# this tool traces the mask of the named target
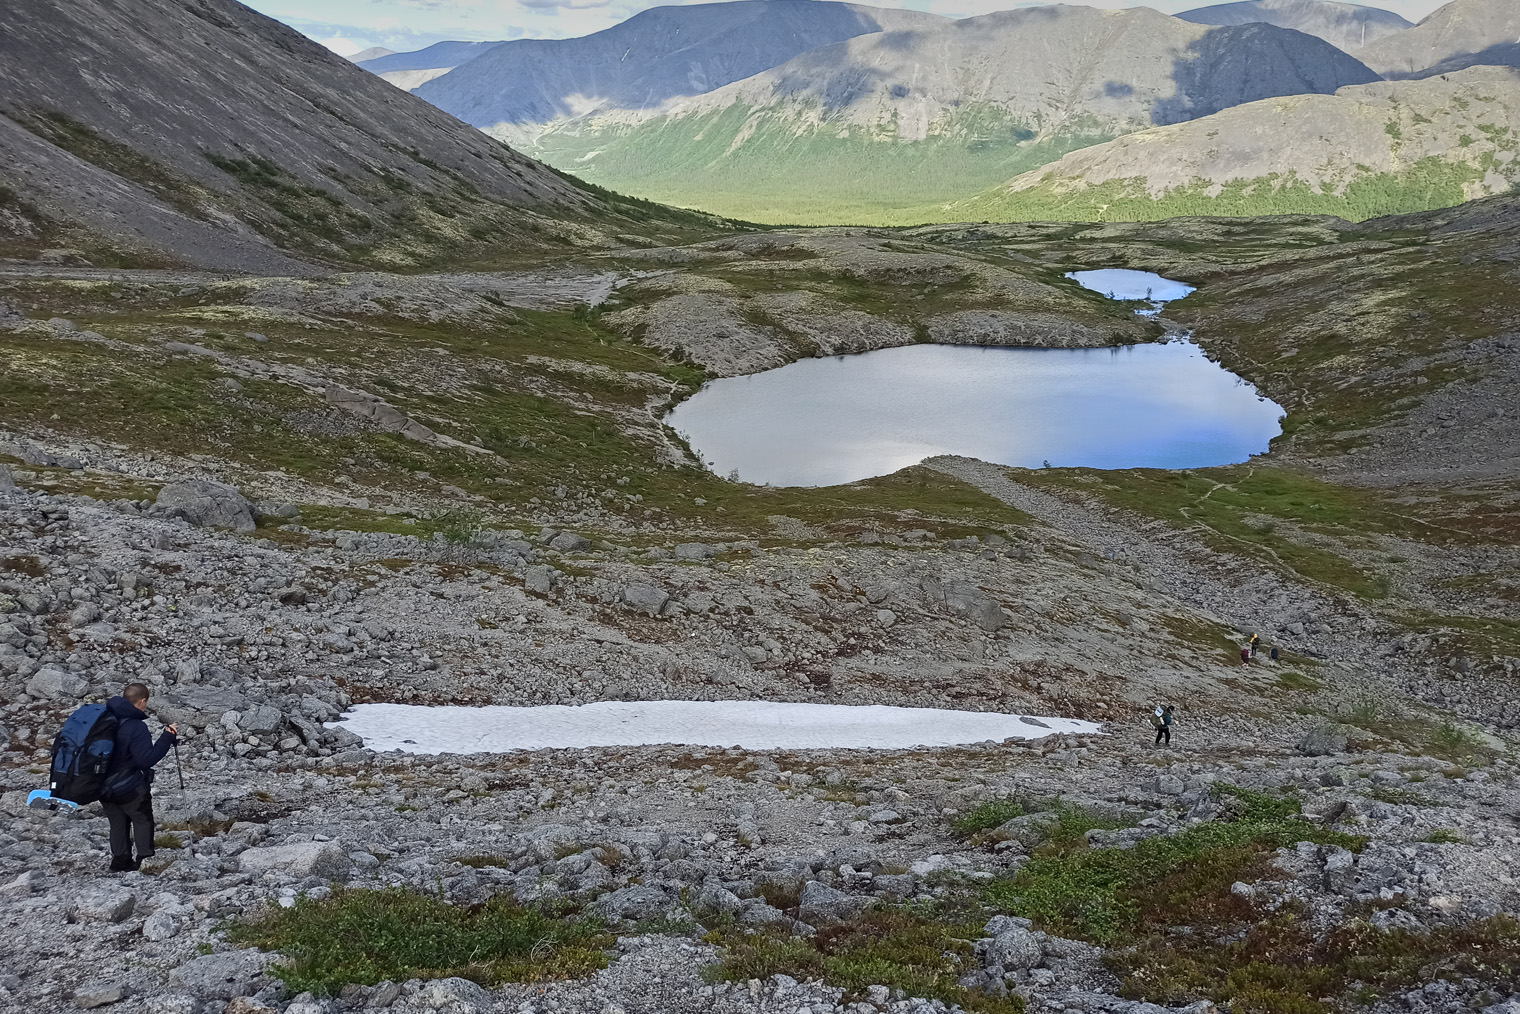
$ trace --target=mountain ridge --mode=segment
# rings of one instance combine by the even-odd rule
[[[171,262],[183,255],[202,267],[289,271],[299,261],[403,266],[452,258],[465,251],[575,243],[578,234],[596,235],[589,218],[632,229],[627,213],[648,217],[652,212],[612,198],[533,161],[416,98],[393,88],[304,36],[229,0],[165,0],[149,5],[120,0],[55,1],[0,10],[0,242],[23,250],[71,239]]]
[[[1224,26],[1261,22],[1314,35],[1353,55],[1364,46],[1385,36],[1410,28],[1414,24],[1395,13],[1384,9],[1328,0],[1240,0],[1193,9],[1174,15],[1180,19],[1194,23]]]
[[[1142,8],[1113,11],[1060,5],[991,14],[927,28],[866,35],[801,54],[780,66],[693,98],[674,100],[654,110],[612,110],[553,125],[527,149],[546,161],[602,185],[685,206],[697,206],[763,222],[841,222],[821,208],[799,207],[808,217],[787,217],[787,193],[837,194],[844,201],[863,174],[872,177],[873,200],[904,207],[970,194],[1081,147],[1154,125],[1195,117],[1245,100],[1377,80],[1373,71],[1318,38],[1265,24],[1207,28]]]
[[[516,142],[534,135],[540,125],[600,108],[642,108],[682,96],[695,95],[760,72],[816,47],[893,27],[944,21],[932,14],[820,0],[735,0],[723,3],[650,8],[603,32],[569,40],[517,40],[491,47],[460,66],[416,87],[417,95],[500,138]],[[637,51],[637,61],[626,59]]]

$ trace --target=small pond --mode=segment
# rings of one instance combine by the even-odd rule
[[[936,455],[955,454],[1021,467],[1059,466],[1187,468],[1236,463],[1264,450],[1279,432],[1282,409],[1207,357],[1197,345],[1178,337],[1170,342],[1094,349],[916,345],[843,356],[807,359],[759,374],[714,380],[672,410],[665,419],[715,472],[758,484],[817,487],[888,474]],[[1148,301],[1151,311],[1193,289],[1150,273],[1104,270],[1071,274],[1077,283],[1115,298]]]

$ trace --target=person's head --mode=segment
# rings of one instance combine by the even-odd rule
[[[143,683],[130,683],[124,689],[122,695],[133,705],[141,711],[146,711],[149,697],[149,688]]]

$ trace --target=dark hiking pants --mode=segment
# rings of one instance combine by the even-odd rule
[[[1156,733],[1155,744],[1160,745],[1164,740],[1168,746],[1170,742],[1170,730],[1169,726],[1162,726],[1157,728]]]
[[[102,807],[109,824],[109,835],[110,847],[113,858],[131,857],[134,839],[137,847],[137,858],[141,860],[154,854],[155,825],[150,788],[146,786],[126,801],[121,803],[102,802]]]

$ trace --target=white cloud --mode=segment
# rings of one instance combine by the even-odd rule
[[[341,56],[350,57],[370,47],[367,43],[354,40],[340,35],[316,40],[324,46]]]

